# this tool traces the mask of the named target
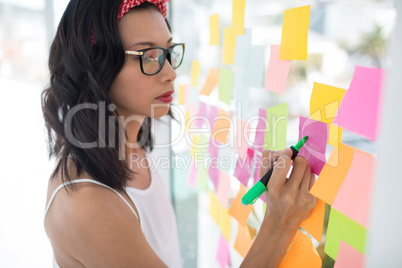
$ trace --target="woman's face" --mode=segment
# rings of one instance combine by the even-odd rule
[[[109,95],[112,103],[114,103],[119,114],[126,117],[133,115],[146,116],[146,117],[159,118],[167,114],[169,109],[170,103],[165,103],[155,98],[165,93],[174,90],[174,81],[176,77],[176,73],[167,60],[158,74],[147,76],[141,72],[139,57],[134,55],[126,55],[126,61],[113,83]],[[151,47],[161,47],[168,48],[173,45],[171,35],[162,14],[158,10],[151,8],[146,9],[129,11],[119,22],[120,31],[125,50],[135,51]]]

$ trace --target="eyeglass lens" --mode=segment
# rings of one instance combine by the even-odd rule
[[[143,56],[143,71],[147,74],[153,74],[159,71],[163,65],[165,61],[165,51],[160,48],[157,48],[146,51]],[[171,53],[168,53],[167,58],[173,68],[175,69],[179,67],[183,58],[183,45],[176,45],[171,49]]]

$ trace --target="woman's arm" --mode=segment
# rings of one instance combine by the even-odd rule
[[[281,152],[274,152],[267,150],[263,151],[260,174],[260,178],[271,168],[275,160],[277,160],[272,177],[269,182],[267,188],[270,190],[264,193],[267,201],[267,210],[263,222],[254,242],[248,253],[242,263],[242,267],[278,267],[282,260],[286,251],[297,231],[302,221],[308,218],[316,204],[317,199],[309,193],[315,178],[305,158],[298,156],[294,159],[293,170],[288,180],[286,176],[291,166],[291,150],[288,148]]]

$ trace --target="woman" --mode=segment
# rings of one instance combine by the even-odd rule
[[[150,125],[151,118],[157,119],[167,114],[171,115],[169,105],[176,75],[175,70],[180,65],[184,51],[184,44],[173,44],[166,16],[166,0],[71,0],[61,20],[50,52],[49,65],[51,76],[50,87],[43,92],[42,101],[43,111],[48,132],[50,157],[55,156],[59,160],[49,182],[45,220],[45,228],[54,252],[55,267],[181,267],[176,223],[172,206],[157,174],[151,174],[148,166],[132,164],[130,157],[135,154],[141,161],[152,148]],[[317,200],[307,192],[315,180],[304,157],[296,157],[290,179],[285,179],[291,164],[289,149],[280,152],[264,151],[260,175],[265,174],[275,160],[277,164],[269,184],[270,194],[266,196],[268,209],[260,230],[242,265],[271,267],[278,266],[301,221],[308,217]]]

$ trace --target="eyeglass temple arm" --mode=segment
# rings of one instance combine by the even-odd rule
[[[125,51],[125,54],[134,55],[138,55],[136,56],[143,55],[143,52],[131,51]]]

